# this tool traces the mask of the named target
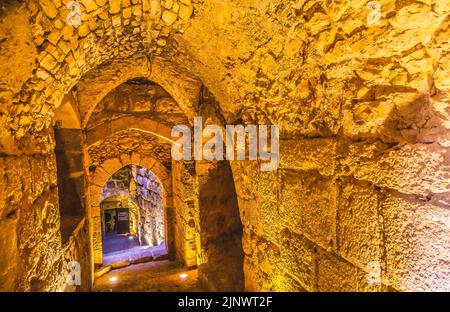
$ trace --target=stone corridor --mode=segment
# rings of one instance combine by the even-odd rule
[[[293,291],[297,292],[450,291],[450,1],[444,0],[90,0],[1,0],[0,9],[0,292],[111,291]],[[181,128],[193,133],[180,143]],[[222,142],[204,154],[212,139]],[[183,158],[173,157],[183,147]]]

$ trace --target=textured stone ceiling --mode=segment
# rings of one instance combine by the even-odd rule
[[[108,94],[98,105],[96,109],[91,116],[88,125],[88,129],[98,126],[112,119],[118,119],[127,116],[133,116],[139,118],[148,118],[163,124],[171,128],[173,126],[177,124],[189,124],[186,117],[177,104],[173,99],[164,89],[157,85],[146,80],[141,84],[134,83],[138,80],[133,80],[121,85]]]

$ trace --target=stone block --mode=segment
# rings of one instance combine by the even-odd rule
[[[43,11],[48,17],[53,19],[54,18],[58,15],[58,11],[56,6],[55,5],[54,1],[50,0],[39,0],[39,3],[42,8]]]
[[[121,261],[119,262],[118,262],[111,264],[111,268],[114,270],[115,269],[120,269],[128,266],[132,264],[131,263],[130,261]]]
[[[78,29],[78,33],[80,38],[83,38],[87,36],[90,32],[89,25],[87,23],[83,23],[85,24],[80,25]]]
[[[45,69],[50,72],[54,72],[53,71],[56,67],[58,64],[57,60],[50,54],[48,53],[47,52],[40,62],[40,65]]]
[[[91,214],[90,212],[91,217],[100,217],[101,215],[101,213],[100,202],[98,201],[96,202],[91,203],[91,209],[90,207]]]
[[[132,12],[131,7],[127,7],[129,8],[125,8],[122,13],[123,13],[123,15],[124,19],[128,19],[131,18]]]
[[[283,272],[286,272],[295,279],[302,289],[309,291],[316,291],[316,271],[317,253],[315,250],[315,245],[303,236],[292,232],[287,229],[285,229],[282,233],[280,250],[281,252],[279,260],[279,265]]]
[[[186,5],[182,4],[181,6],[180,4],[178,15],[179,13],[180,18],[186,21],[188,21],[189,20],[193,13],[193,6],[189,5]]]
[[[116,14],[120,12],[121,8],[121,0],[109,0],[110,9],[109,12],[111,14]]]
[[[99,187],[103,187],[104,183],[109,179],[110,175],[110,174],[100,167],[96,167],[94,172],[93,172],[89,178],[89,180],[90,184]]]
[[[281,273],[273,277],[274,281],[273,290],[275,292],[307,292],[307,291],[302,285],[295,277],[290,274],[285,272],[281,272]]]
[[[170,26],[175,22],[177,18],[177,14],[176,14],[171,11],[167,11],[167,10],[162,13],[162,19],[166,26]]]
[[[2,230],[0,232],[0,291],[8,291],[13,289],[15,281],[17,277],[17,266],[19,263],[19,256],[17,246],[17,218],[13,218],[3,219],[0,214],[0,225]]]
[[[305,171],[316,170],[323,175],[330,175],[334,174],[336,167],[335,161],[336,155],[336,143],[335,139],[321,138],[315,139],[284,140],[280,140],[280,169],[286,169],[303,170]]]
[[[356,179],[369,181],[379,186],[389,188],[407,194],[414,194],[427,195],[431,193],[441,193],[450,191],[450,154],[448,149],[436,143],[430,144],[409,144],[392,148],[388,148],[388,146],[381,143],[360,143],[347,145],[347,155],[339,161],[341,175],[353,175]]]
[[[257,224],[255,219],[251,224],[255,227],[262,227],[267,239],[272,240],[276,240],[278,234],[285,225],[284,222],[280,222],[283,218],[283,212],[280,208],[281,203],[279,199],[279,190],[280,190],[277,172],[258,172],[252,178],[256,186],[257,206],[250,209],[258,210],[259,219],[258,220],[260,224]],[[243,210],[243,213],[248,213],[251,215],[252,212]]]
[[[448,209],[432,205],[425,201],[418,200],[413,196],[407,196],[393,192],[385,192],[381,205],[384,218],[386,253],[386,279],[395,289],[403,291],[450,291],[450,266],[446,265],[450,260],[450,213]]]
[[[145,256],[147,257],[143,257],[136,259],[132,260],[131,263],[132,264],[137,264],[151,262],[154,260],[153,256]]]
[[[129,154],[123,154],[119,155],[120,162],[121,160],[122,167],[125,167],[127,165],[132,164],[130,156],[132,155]]]
[[[93,253],[93,259],[95,264],[102,264],[103,260],[102,248],[102,244],[101,223],[101,218],[99,217],[93,217],[91,220],[92,235]]]
[[[341,258],[326,252],[319,252],[318,271],[318,291],[323,292],[359,292],[373,291],[377,292],[386,289],[382,284],[378,285],[370,285],[368,282],[368,273],[367,273]]]
[[[337,198],[337,188],[335,179],[321,176],[314,172],[301,172],[286,170],[282,170],[280,174],[280,207],[283,223],[290,225],[291,229],[297,232],[303,233],[309,238],[324,248],[335,248],[336,240],[336,220]]]
[[[122,164],[120,160],[117,158],[111,158],[113,159],[108,159],[101,164],[101,168],[111,175],[113,175],[117,171],[122,168]]]
[[[101,200],[101,189],[98,189],[94,191],[90,191],[89,196],[90,204],[93,205],[99,205],[99,204]],[[91,188],[92,190],[92,187]]]
[[[134,151],[131,155],[130,160],[131,158],[131,163],[135,165],[140,165],[141,161],[141,155],[137,153],[134,153]]]
[[[89,13],[98,9],[98,7],[95,1],[93,0],[81,0],[81,2],[85,8],[87,13]]]
[[[105,266],[107,267],[103,267],[99,269],[99,270],[94,273],[94,277],[97,279],[111,271],[112,267],[110,266]]]
[[[95,0],[96,4],[101,7],[105,5],[108,1],[109,0]]]

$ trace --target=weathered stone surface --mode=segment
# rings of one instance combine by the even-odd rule
[[[106,2],[105,0],[105,3],[102,3],[101,0],[97,6],[97,4],[95,0],[82,0],[81,2],[85,8],[88,13],[89,13],[98,9],[98,5],[99,5],[101,6],[105,4]]]
[[[419,200],[413,196],[407,196],[392,192],[384,192],[381,204],[384,220],[386,252],[386,278],[391,285],[398,290],[427,291],[448,291],[450,271],[449,267],[442,264],[449,263],[448,247],[450,243],[450,237],[449,210],[429,204],[426,200]]]
[[[193,13],[193,7],[190,5],[181,4],[179,8],[179,15],[182,19],[186,21],[190,19],[190,18]]]
[[[73,93],[77,100],[81,129],[96,129],[94,144],[82,147],[86,152],[86,171],[97,171],[107,159],[141,163],[152,157],[172,172],[174,217],[178,221],[175,243],[179,258],[190,264],[203,264],[208,254],[201,234],[198,183],[207,181],[207,177],[196,178],[196,166],[180,166],[170,161],[170,142],[147,132],[157,122],[170,128],[175,123],[192,124],[193,117],[203,110],[215,111],[214,119],[225,123],[278,124],[281,128],[281,166],[279,171],[261,175],[256,163],[232,164],[233,174],[226,187],[234,183],[243,227],[245,282],[248,290],[370,290],[364,282],[365,261],[382,256],[383,282],[397,290],[446,290],[448,282],[448,217],[450,124],[449,120],[449,4],[444,0],[398,3],[383,1],[380,24],[367,25],[368,10],[364,2],[353,0],[344,4],[333,1],[189,1],[134,0],[130,1],[82,0],[82,26],[66,26],[67,1],[38,0],[6,3],[0,7],[0,158],[0,239],[0,290],[64,290],[64,267],[70,258],[81,259],[84,268],[90,268],[89,257],[81,251],[90,249],[87,232],[95,233],[91,243],[95,250],[100,244],[100,208],[94,205],[86,214],[90,228],[74,233],[68,247],[61,243],[60,231],[62,219],[58,207],[53,128],[55,111],[67,93]],[[292,258],[285,250],[304,250],[303,238],[319,250],[314,283],[307,278],[313,256],[305,250],[304,257]],[[116,88],[134,77],[155,81],[160,87]],[[136,115],[152,125],[139,131],[125,128],[124,115],[130,117],[130,127],[141,126]],[[93,191],[86,198],[98,201],[101,193],[93,181],[88,181]],[[208,103],[206,85],[217,101]],[[291,241],[283,242],[284,229],[292,234]],[[159,93],[160,88],[166,90],[170,98]],[[5,265],[5,259],[13,259],[14,263]],[[108,124],[114,118],[123,122]],[[126,91],[127,96],[119,97],[120,91]],[[113,108],[108,115],[104,107]],[[211,218],[217,225],[220,218]]]
[[[114,14],[119,13],[121,9],[121,0],[109,0],[109,7],[110,5],[109,13]]]
[[[67,243],[64,247],[64,259],[62,267],[62,277],[60,281],[60,285],[58,290],[71,291],[76,291],[77,289],[85,292],[91,289],[92,280],[90,264],[91,264],[91,258],[90,245],[89,228],[85,218],[78,221],[75,228]],[[80,263],[81,271],[81,286],[73,286],[67,285],[68,276],[71,271],[68,264],[73,261]]]
[[[338,251],[341,256],[351,262],[357,264],[361,267],[365,267],[372,261],[382,262],[384,249],[383,230],[383,214],[379,206],[379,196],[377,190],[368,183],[359,182],[352,180],[343,180],[340,184],[340,195],[337,214],[338,216]]]
[[[334,180],[315,174],[306,174],[301,172],[289,171],[285,171],[281,173],[280,192],[281,203],[280,208],[282,212],[282,218],[294,231],[303,233],[324,248],[334,248],[336,241],[336,220],[337,198],[337,187]]]
[[[168,223],[165,219],[163,196],[163,191],[162,187],[159,183],[158,178],[155,174],[145,167],[138,167],[134,173],[133,171],[133,176],[136,183],[137,200],[140,208],[140,225],[141,241],[151,246],[156,246],[162,243],[166,239],[165,228]]]
[[[95,272],[94,275],[95,278],[98,278],[111,271],[112,267],[110,266],[106,266],[104,267],[103,267]]]
[[[47,16],[51,18],[55,18],[58,13],[57,7],[55,6],[54,1],[48,0],[39,0],[39,3],[42,8],[42,9]]]
[[[280,167],[283,169],[291,169],[308,171],[311,170],[317,170],[323,175],[330,175],[334,174],[336,165],[336,142],[332,139],[303,139],[301,140],[282,140],[280,143]]]
[[[386,289],[386,287],[382,285],[370,285],[367,281],[368,273],[356,267],[343,259],[327,253],[322,252],[319,254],[318,267],[318,291],[327,292],[341,292],[382,291]]]
[[[126,261],[122,261],[120,262],[114,263],[111,265],[111,269],[118,269],[126,267],[132,264],[130,263],[132,262]]]
[[[18,261],[17,240],[17,231],[16,233],[17,218],[10,217],[9,219],[0,219],[0,225],[3,229],[0,235],[0,291],[6,291],[14,288],[14,284],[18,274],[19,270],[18,266],[19,262]]]
[[[154,257],[150,256],[146,257],[144,257],[133,260],[132,261],[131,263],[134,264],[145,263],[150,262],[154,260]]]
[[[286,274],[292,276],[291,279],[295,279],[302,289],[309,291],[316,291],[316,283],[317,269],[316,267],[317,255],[315,251],[314,243],[301,236],[291,232],[287,228],[282,234],[282,244],[280,248],[280,255],[279,264],[285,273]]]
[[[170,11],[163,11],[162,15],[162,19],[166,26],[170,26],[175,22],[177,18],[177,14],[174,13]]]
[[[0,113],[4,114],[6,109],[5,105],[10,101],[14,95],[20,91],[24,83],[32,74],[33,66],[35,68],[36,48],[29,45],[32,40],[32,34],[31,27],[26,21],[29,17],[26,10],[15,9],[0,20],[0,37],[2,38],[0,45],[2,52],[0,60],[0,83],[1,87],[0,94],[0,101],[2,108],[0,108]],[[5,129],[2,127],[0,138],[1,149],[8,147],[2,143],[6,135]],[[10,34],[17,34],[15,37]]]

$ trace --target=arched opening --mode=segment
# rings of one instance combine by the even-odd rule
[[[170,143],[159,126],[164,123],[170,129],[183,116],[182,124],[191,125],[194,117],[203,115],[198,108],[215,109],[214,103],[205,103],[198,91],[205,84],[217,98],[222,124],[280,125],[280,166],[275,173],[261,172],[253,162],[231,162],[242,224],[246,291],[296,290],[317,291],[450,291],[450,179],[450,83],[449,0],[423,1],[384,1],[380,19],[373,25],[367,17],[378,15],[361,0],[344,5],[342,1],[161,1],[157,0],[107,1],[81,1],[81,26],[67,25],[68,1],[7,1],[0,4],[0,257],[0,291],[36,291],[75,290],[67,284],[68,263],[77,261],[82,269],[82,289],[90,290],[94,263],[102,264],[102,224],[101,195],[104,184],[121,167],[132,164],[153,170],[164,186],[166,223],[176,220],[175,225],[166,225],[166,245],[187,266],[200,266],[202,280],[214,290],[228,284],[213,281],[216,271],[227,272],[227,261],[240,264],[241,254],[231,252],[239,243],[238,223],[231,183],[224,184],[228,169],[218,164],[203,170],[201,163],[194,162],[177,167],[170,158]],[[143,77],[162,86],[182,109],[166,112],[168,96],[157,87],[135,77]],[[367,283],[366,275],[378,266],[378,284]],[[110,92],[131,79],[135,81],[109,96]],[[232,237],[233,247],[221,242],[221,237]],[[153,157],[161,170],[154,170],[148,160]],[[144,89],[162,97],[136,92]],[[54,137],[52,125],[59,127]],[[99,146],[90,152],[91,143]]]
[[[201,230],[200,232],[202,248],[202,263],[199,267],[200,282],[210,291],[244,291],[244,274],[243,267],[244,255],[242,245],[243,226],[240,217],[238,202],[232,172],[228,161],[221,161],[207,165],[208,171],[204,174],[198,173],[200,226]]]
[[[167,233],[163,188],[154,173],[145,167],[133,165],[126,165],[111,175],[104,185],[99,200],[100,208],[103,266],[110,265],[124,261],[133,262],[143,261],[143,259],[149,260],[167,255],[166,241]]]

